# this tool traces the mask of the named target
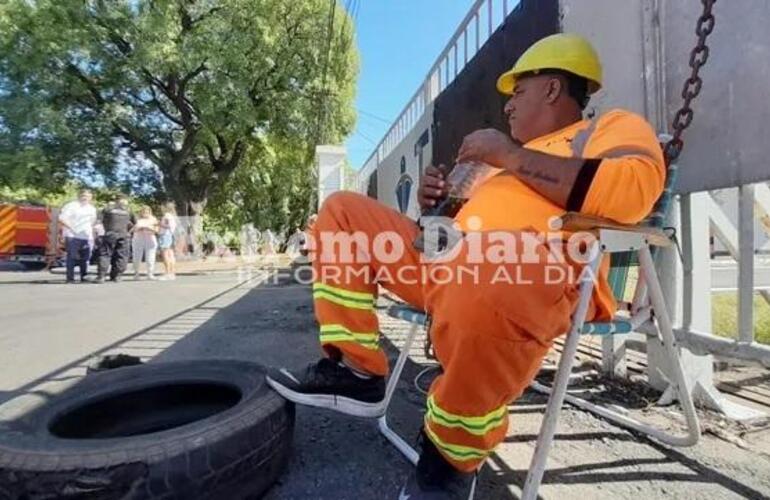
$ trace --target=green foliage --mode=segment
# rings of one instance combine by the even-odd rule
[[[0,186],[0,203],[27,204],[60,207],[66,203],[77,199],[79,192],[82,187],[72,182],[68,182],[55,190],[42,189],[38,187],[27,186],[27,187],[14,188],[7,186]],[[93,203],[99,210],[111,202],[121,193],[115,190],[104,188],[91,189],[93,197]],[[131,198],[130,203],[131,208],[136,212],[143,205],[151,202],[141,198]],[[160,207],[153,207],[154,213],[160,213]]]
[[[19,188],[13,189],[7,186],[0,186],[0,203],[28,204],[54,206],[60,206],[69,201],[77,198],[78,188],[73,184],[68,184],[63,186],[58,192],[44,191],[38,188],[31,187]]]
[[[5,0],[0,7],[0,186],[34,186],[43,191],[59,192],[70,178],[174,200],[182,212],[198,213],[213,195],[218,201],[213,217],[230,226],[241,220],[256,221],[272,209],[280,212],[269,216],[277,224],[289,224],[296,216],[288,212],[310,202],[311,166],[315,142],[338,142],[353,129],[355,117],[352,109],[358,60],[353,44],[353,30],[346,13],[338,5],[331,56],[327,61],[328,0],[237,0]],[[251,200],[250,195],[267,193],[269,202]]]
[[[252,150],[244,160],[243,164],[214,196],[207,209],[207,227],[222,230],[238,230],[242,225],[253,223],[257,229],[270,229],[277,232],[290,232],[296,227],[302,226],[314,206],[316,191],[316,182],[312,170],[304,167],[306,154],[298,140],[271,138],[264,148]]]
[[[734,338],[738,338],[738,307],[737,294],[733,293],[716,293],[712,295],[712,306],[713,330],[715,334],[723,337]],[[770,305],[758,293],[754,299],[754,324],[756,341],[760,343],[770,345]]]

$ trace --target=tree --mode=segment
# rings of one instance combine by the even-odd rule
[[[288,233],[297,227],[302,227],[315,203],[317,192],[317,183],[312,170],[304,167],[306,160],[306,153],[299,141],[290,139],[270,138],[264,151],[252,150],[244,160],[243,164],[225,184],[215,194],[207,211],[208,227],[220,230],[238,230],[243,226],[251,223],[261,230],[269,229],[279,233]]]
[[[173,199],[186,215],[200,214],[210,197],[228,183],[248,157],[253,165],[272,165],[274,151],[289,146],[296,149],[295,175],[307,177],[316,140],[338,141],[352,130],[355,116],[352,109],[357,63],[356,50],[350,50],[354,30],[344,10],[334,1],[335,13],[330,19],[329,0],[7,0],[0,8],[0,184],[29,184],[54,189],[69,177],[102,180],[107,186],[126,181],[137,190]],[[238,177],[261,182],[261,177],[244,172]]]

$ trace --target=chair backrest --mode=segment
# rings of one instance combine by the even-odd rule
[[[638,260],[636,252],[631,251],[612,254],[608,281],[612,289],[616,300],[620,301],[624,300],[628,278],[629,270],[633,267],[638,266]],[[651,213],[641,224],[647,226],[662,229],[669,212],[676,182],[678,175],[678,168],[676,164],[667,161],[666,178],[663,192],[655,204]]]
[[[670,164],[667,166],[665,187],[663,192],[657,201],[651,213],[643,222],[644,225],[661,229],[669,212],[674,189],[678,176],[678,168],[676,164]]]

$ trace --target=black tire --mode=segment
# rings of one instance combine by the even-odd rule
[[[259,497],[271,486],[286,466],[293,436],[294,407],[266,386],[263,367],[245,361],[200,361],[161,363],[127,367],[90,375],[37,409],[10,423],[0,423],[0,499],[125,499],[230,499]]]

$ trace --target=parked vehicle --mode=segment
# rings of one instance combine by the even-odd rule
[[[58,209],[53,207],[7,203],[0,203],[0,260],[6,260],[19,262],[29,267],[52,267],[60,264],[63,253],[60,247],[58,221]]]

